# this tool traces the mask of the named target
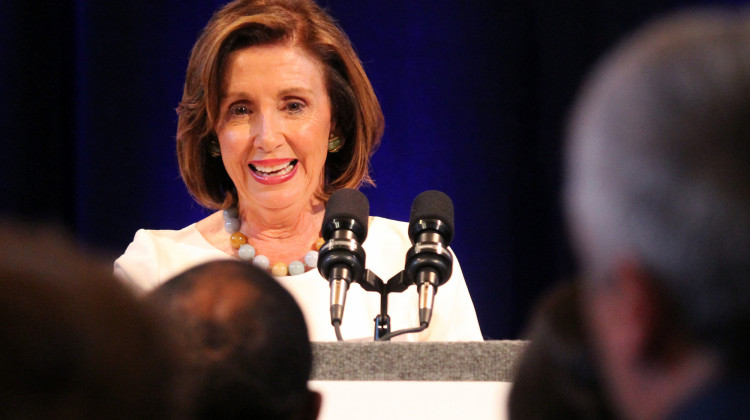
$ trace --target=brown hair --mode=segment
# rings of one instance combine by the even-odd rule
[[[326,200],[334,190],[345,188],[355,188],[364,184],[373,184],[369,174],[369,160],[379,144],[384,129],[384,120],[380,106],[362,66],[347,36],[327,13],[311,0],[236,0],[219,9],[211,18],[194,45],[189,61],[182,100],[178,106],[177,153],[181,174],[189,191],[199,203],[208,208],[225,208],[236,202],[236,190],[220,159],[209,154],[210,143],[217,140],[214,127],[218,112],[225,60],[232,51],[251,46],[287,42],[302,47],[323,64],[325,81],[332,109],[332,127],[336,134],[344,140],[343,148],[338,152],[329,154],[325,164],[326,175],[324,188],[319,198]]]

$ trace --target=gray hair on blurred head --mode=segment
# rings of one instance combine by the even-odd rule
[[[730,349],[750,323],[750,15],[745,11],[696,9],[648,25],[609,55],[588,79],[574,108],[569,125],[566,165],[565,205],[576,248],[590,285],[605,281],[616,259],[626,255],[638,259],[660,281],[659,287],[679,310],[681,326],[694,338],[721,350]]]

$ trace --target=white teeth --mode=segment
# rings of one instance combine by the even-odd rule
[[[261,166],[253,165],[254,170],[265,175],[271,175],[276,176],[283,175],[289,173],[293,169],[295,161],[290,161],[289,163],[272,166]]]
[[[273,175],[283,175],[288,173],[293,169],[293,165],[289,164],[286,168],[283,169],[279,172]]]
[[[277,171],[286,167],[290,165],[292,163],[290,162],[282,164],[281,164],[274,166],[262,166],[254,165],[257,171],[270,173],[271,172]]]

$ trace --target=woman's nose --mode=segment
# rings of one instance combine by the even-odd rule
[[[280,130],[281,127],[279,122],[276,117],[271,114],[264,114],[260,116],[256,126],[254,141],[254,146],[267,152],[270,152],[279,147],[283,142],[283,137]]]

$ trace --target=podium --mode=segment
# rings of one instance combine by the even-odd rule
[[[313,342],[313,369],[310,387],[324,394],[320,420],[357,419],[505,419],[507,394],[521,354],[527,343],[523,341],[487,341],[483,342],[368,342],[362,343],[340,342]]]

